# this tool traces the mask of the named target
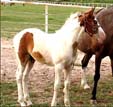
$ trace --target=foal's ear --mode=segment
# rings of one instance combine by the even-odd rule
[[[95,9],[95,7],[92,8],[86,12],[85,13],[86,16],[93,16],[94,11]]]
[[[95,8],[96,7],[93,7],[90,12],[91,15],[93,15]]]

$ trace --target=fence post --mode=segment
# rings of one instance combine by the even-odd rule
[[[46,3],[45,8],[45,32],[48,33],[48,5]]]

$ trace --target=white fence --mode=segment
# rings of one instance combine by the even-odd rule
[[[29,4],[40,5],[44,5],[45,7],[45,32],[48,32],[48,15],[49,15],[48,11],[48,7],[51,6],[67,7],[74,7],[78,8],[76,7],[85,8],[91,8],[92,6],[98,8],[98,9],[103,7],[107,7],[113,5],[113,4],[107,3],[108,4],[104,3],[101,4],[97,3],[77,3],[63,2],[59,4],[60,3],[52,2],[45,3],[41,2],[32,2],[18,1],[13,1],[15,0],[11,1],[10,0],[6,3],[12,4],[10,3],[23,4]]]

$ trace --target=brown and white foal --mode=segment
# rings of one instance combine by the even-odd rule
[[[93,15],[93,13],[94,9],[92,9],[87,12],[81,15],[80,15],[77,13],[73,14],[69,17],[65,23],[61,28],[61,29],[57,31],[58,32],[52,34],[48,34],[40,30],[41,29],[33,28],[25,29],[18,33],[14,38],[14,47],[18,62],[18,68],[16,72],[16,76],[18,91],[18,102],[19,102],[21,106],[27,106],[32,105],[29,95],[27,83],[28,79],[28,75],[35,61],[35,60],[40,62],[44,64],[50,65],[55,67],[55,78],[54,89],[53,98],[51,104],[51,106],[56,106],[57,104],[57,96],[60,85],[61,76],[60,74],[63,70],[64,72],[64,79],[65,77],[64,84],[64,91],[63,89],[64,95],[64,102],[65,106],[70,106],[69,93],[68,88],[69,90],[70,77],[70,73],[72,66],[75,61],[76,58],[77,46],[79,38],[84,34],[82,33],[87,33],[91,36],[96,35],[98,35],[98,24]]]

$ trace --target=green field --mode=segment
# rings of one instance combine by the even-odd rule
[[[44,30],[44,25],[45,21],[44,16],[44,6],[28,5],[23,6],[21,5],[17,5],[11,6],[7,5],[1,7],[1,37],[4,38],[13,38],[14,35],[21,30],[28,28],[35,27]],[[55,30],[58,30],[69,16],[72,13],[78,11],[84,11],[87,9],[73,8],[54,7],[49,7],[49,32],[55,32]],[[99,99],[99,102],[96,107],[112,107],[113,105],[113,79],[110,74],[109,76],[104,79],[100,80],[98,88],[97,98]],[[15,82],[7,83],[8,82],[3,82],[0,84],[0,88],[1,96],[0,101],[1,107],[16,107],[18,106],[17,99],[17,87]],[[91,87],[91,90],[84,90],[80,88],[80,84],[79,83],[77,84],[73,83],[70,90],[71,91],[71,95],[70,93],[72,107],[89,107],[93,106],[88,102],[91,96],[92,85]],[[49,107],[50,104],[45,102],[41,104],[38,101],[37,103],[38,96],[39,98],[38,93],[33,93],[35,92],[31,91],[31,98],[34,104],[32,107]],[[52,96],[51,89],[53,89],[53,84],[49,84],[48,82],[48,86],[46,90],[45,88],[46,96],[40,96],[40,99],[44,97],[47,98],[50,96]],[[90,77],[87,79],[89,80],[89,84],[92,84],[93,83],[93,79],[94,78]],[[62,101],[60,101],[60,104],[58,107],[64,107],[60,105],[64,103],[63,102],[63,98],[62,96]],[[61,95],[63,95],[62,92]]]

